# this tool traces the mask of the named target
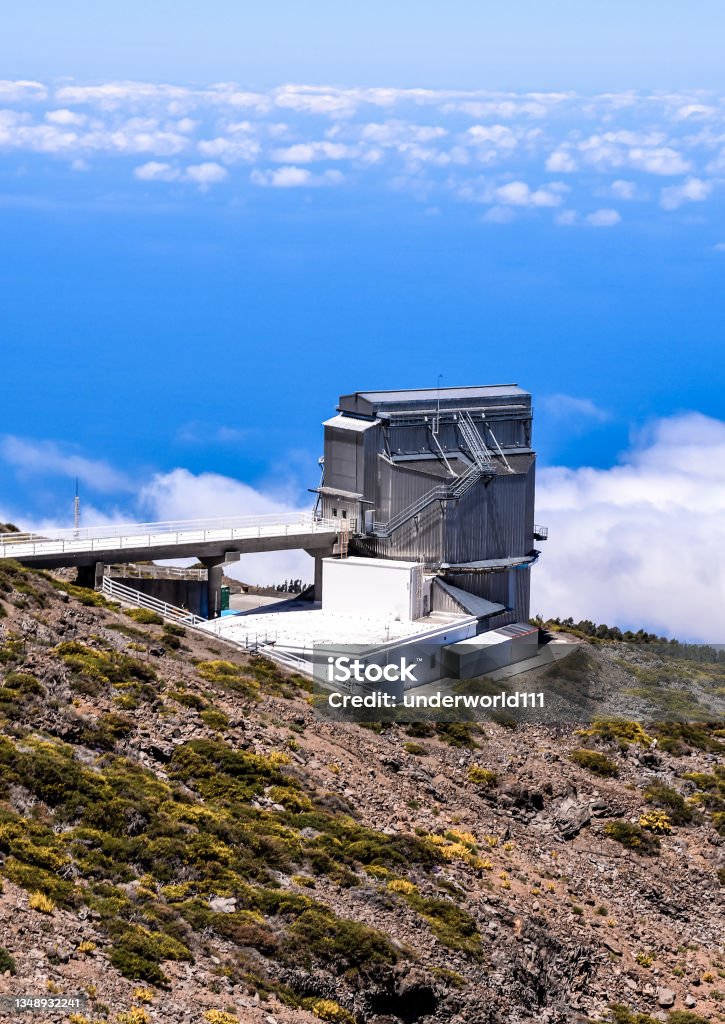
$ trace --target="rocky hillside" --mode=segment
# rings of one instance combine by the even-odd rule
[[[725,732],[714,726],[658,726],[649,731],[625,721],[604,721],[589,729],[455,725],[373,728],[315,721],[306,682],[264,660],[166,625],[147,612],[126,613],[88,590],[0,562],[0,943],[0,996],[84,997],[85,1005],[72,1014],[43,1010],[26,1019],[127,1024],[265,1024],[326,1021],[347,1024],[472,1024],[611,1020],[623,1024],[686,1024],[725,1019],[725,966],[721,884],[725,882]],[[612,657],[612,649],[593,646],[588,655],[596,662]]]

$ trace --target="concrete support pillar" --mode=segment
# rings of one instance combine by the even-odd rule
[[[317,555],[314,559],[314,600],[321,603],[322,599],[322,557]]]
[[[219,617],[221,613],[221,591],[224,565],[229,562],[238,561],[240,557],[239,552],[227,551],[222,556],[202,557],[198,560],[207,568],[208,580],[207,578],[208,619],[213,619]]]
[[[208,619],[214,619],[220,616],[221,612],[221,590],[223,574],[224,560],[216,559],[202,558],[200,560],[207,569],[208,578],[207,581],[207,605],[208,609],[207,614]]]
[[[333,546],[328,548],[309,550],[305,551],[314,559],[314,601],[322,603],[322,578],[323,572],[322,559],[333,556]]]
[[[88,565],[79,566],[77,570],[77,585],[84,588],[100,590],[102,586],[104,563],[98,562]]]

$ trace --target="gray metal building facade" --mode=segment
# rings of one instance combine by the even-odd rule
[[[534,526],[535,454],[532,448],[532,395],[515,385],[394,391],[366,391],[340,396],[337,414],[324,423],[324,470],[317,505],[322,515],[350,521],[349,553],[422,562],[457,591],[475,595],[491,603],[481,629],[529,619],[529,570],[537,556],[535,544],[546,532]],[[441,610],[456,602],[449,589],[432,588]]]

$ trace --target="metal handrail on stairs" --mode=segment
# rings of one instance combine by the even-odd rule
[[[437,485],[399,512],[388,521],[384,523],[376,521],[373,525],[373,532],[376,536],[387,539],[407,522],[437,500],[459,500],[483,474],[495,475],[495,466],[494,457],[481,437],[469,413],[465,413],[458,419],[458,427],[465,443],[474,461],[461,476],[451,483]]]
[[[474,462],[454,483],[437,485],[416,500],[385,523],[379,522],[374,523],[373,532],[379,537],[388,538],[409,520],[437,500],[459,500],[467,491],[481,476],[481,467]]]

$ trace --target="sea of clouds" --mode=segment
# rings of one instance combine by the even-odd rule
[[[725,422],[693,412],[656,420],[636,435],[612,468],[548,467],[538,471],[536,520],[550,527],[549,539],[540,545],[542,556],[532,572],[532,614],[590,619],[627,628],[642,628],[689,641],[725,643]],[[7,469],[27,475],[49,473],[80,476],[90,486],[99,483],[111,492],[120,486],[128,493],[98,507],[84,506],[84,522],[161,521],[206,517],[272,514],[310,507],[302,489],[252,486],[217,473],[193,473],[183,468],[151,475],[133,495],[124,474],[105,463],[69,454],[51,443],[40,444],[9,437],[0,440],[0,457]],[[247,582],[269,584],[292,578],[312,579],[312,560],[302,551],[245,556],[229,571]],[[0,510],[0,520],[13,519],[11,510]],[[42,530],[47,523],[22,523]]]
[[[72,173],[104,176],[116,172],[128,186],[163,194],[247,192],[262,189],[356,188],[372,183],[408,194],[434,213],[446,202],[471,206],[485,219],[502,224],[528,214],[548,217],[561,227],[614,228],[636,210],[650,209],[666,215],[715,200],[725,177],[725,96],[707,92],[620,92],[587,96],[571,92],[519,93],[417,89],[344,88],[291,84],[255,92],[229,82],[200,87],[140,82],[77,83],[73,82],[0,81],[0,160],[35,158],[65,162]]]

